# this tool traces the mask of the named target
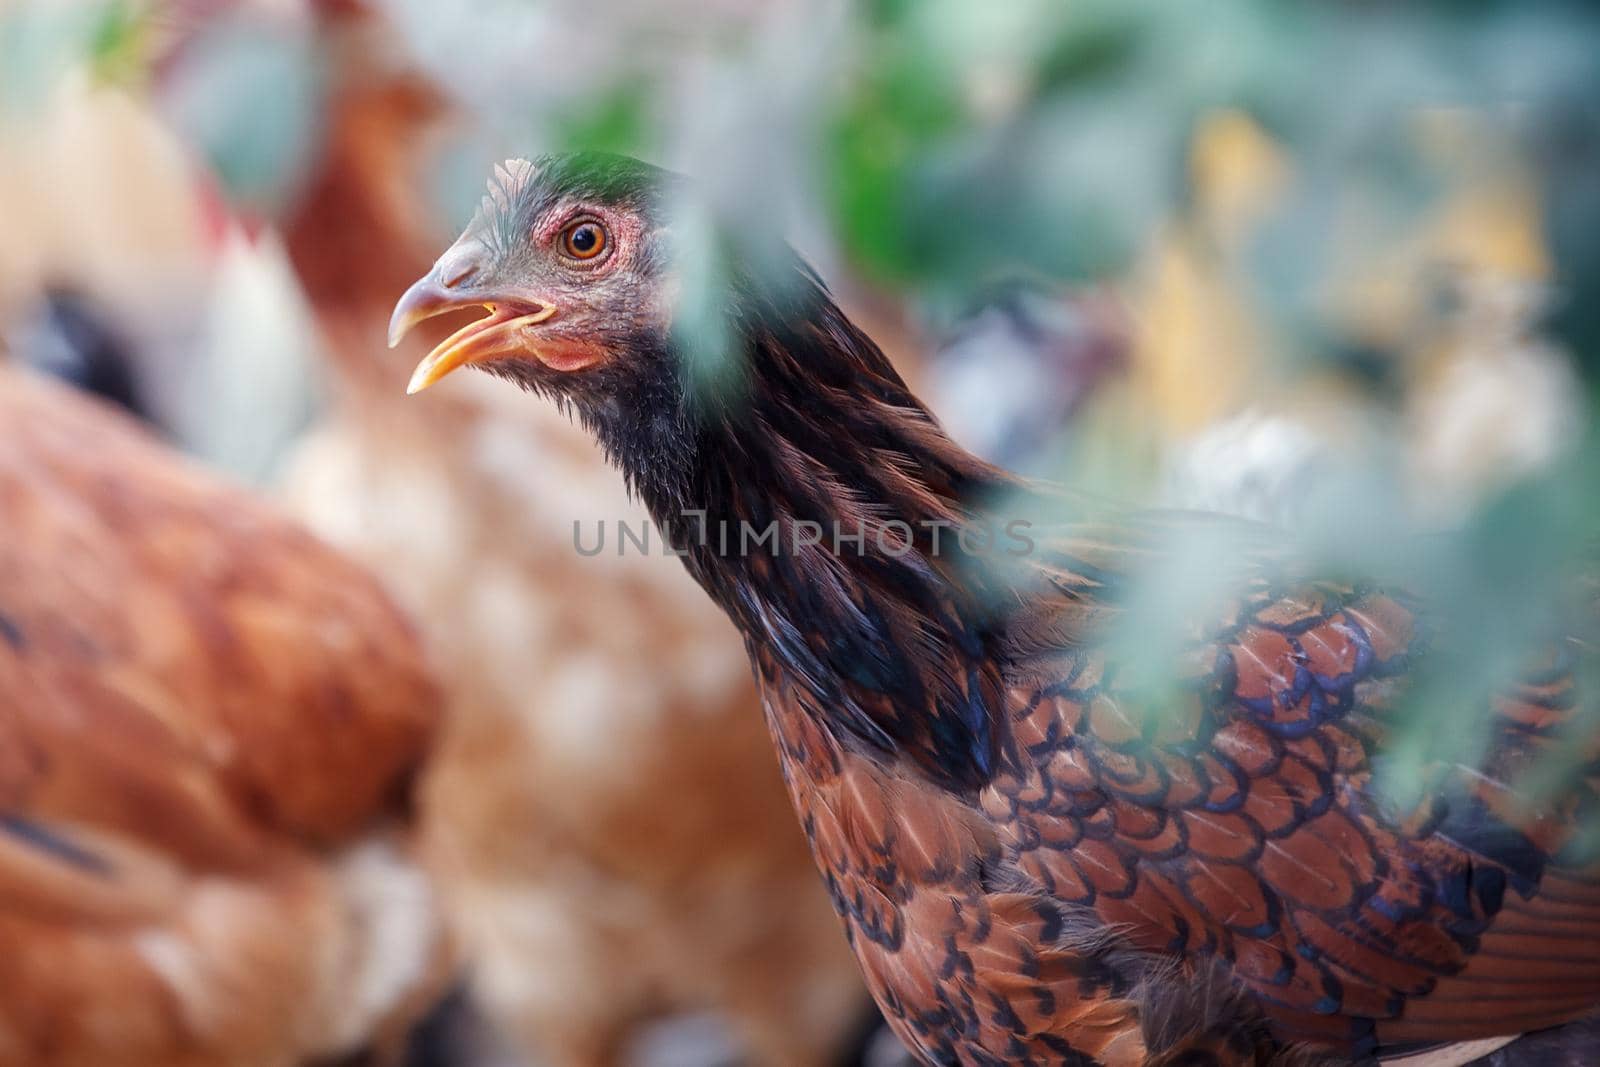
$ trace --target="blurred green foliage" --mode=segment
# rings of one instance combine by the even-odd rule
[[[38,107],[55,82],[68,70],[84,62],[100,77],[123,78],[139,72],[140,59],[139,43],[148,11],[138,0],[97,0],[93,2],[54,4],[27,3],[0,10],[0,104],[13,109]]]
[[[1577,3],[1273,3],[1266,0],[1170,0],[1021,5],[1000,17],[959,3],[880,2],[859,9],[857,46],[823,156],[838,234],[854,259],[891,284],[929,289],[969,287],[1018,266],[1066,280],[1090,280],[1126,268],[1160,227],[1190,210],[1186,162],[1200,118],[1226,108],[1251,115],[1293,159],[1296,179],[1250,248],[1252,297],[1312,374],[1372,347],[1320,299],[1344,244],[1381,244],[1418,227],[1453,190],[1459,175],[1431,155],[1415,124],[1418,114],[1461,109],[1524,157],[1541,185],[1554,272],[1553,327],[1591,377],[1600,371],[1600,151],[1600,10]],[[1381,460],[1349,486],[1332,485],[1303,539],[1325,567],[1353,576],[1384,576],[1420,594],[1441,626],[1389,754],[1387,782],[1400,800],[1417,790],[1431,761],[1468,762],[1488,741],[1479,710],[1561,632],[1551,607],[1570,604],[1571,574],[1591,562],[1600,522],[1600,467],[1591,438],[1557,466],[1490,496],[1459,530],[1425,539],[1409,536]],[[1134,602],[1128,653],[1148,652],[1181,583],[1161,573]],[[1394,364],[1399,354],[1378,352],[1361,357]],[[1485,159],[1485,169],[1518,161]]]

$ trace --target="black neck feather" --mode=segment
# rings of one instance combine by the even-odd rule
[[[972,557],[960,534],[981,520],[986,506],[1015,482],[951,443],[874,343],[849,320],[807,271],[799,288],[780,301],[747,294],[733,305],[743,371],[720,389],[693,390],[678,371],[635,378],[617,402],[584,413],[656,520],[686,554],[684,563],[754,643],[765,649],[809,695],[809,706],[840,739],[885,759],[907,758],[946,787],[974,790],[988,780],[996,754],[998,690],[993,668],[992,569]],[[681,369],[668,351],[651,351],[640,358]]]

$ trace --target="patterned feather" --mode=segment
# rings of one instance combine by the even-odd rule
[[[1427,653],[1417,605],[1398,592],[1296,579],[1268,555],[1241,563],[1245,583],[1226,603],[1197,612],[1160,703],[1126,677],[1115,640],[1118,579],[1149,563],[1161,536],[1184,537],[1186,522],[1128,518],[1121,550],[1100,527],[1063,536],[1023,600],[981,623],[985,653],[961,664],[924,663],[922,678],[963,678],[983,708],[996,709],[994,773],[972,792],[929,781],[916,751],[862,752],[826,701],[771,649],[757,646],[757,660],[795,801],[873,989],[906,1042],[932,1063],[1278,1062],[1315,1047],[1364,1059],[1388,1048],[1536,1030],[1587,1014],[1600,1000],[1600,965],[1589,948],[1600,929],[1600,873],[1591,860],[1563,855],[1579,813],[1594,810],[1593,760],[1553,805],[1533,805],[1511,787],[1577,715],[1573,663],[1589,646],[1566,637],[1515,691],[1489,698],[1493,743],[1478,766],[1441,767],[1415,810],[1396,810],[1374,787],[1374,767],[1417,659]],[[941,713],[895,699],[896,715],[926,726]],[[1176,1012],[1197,981],[1217,1003]]]

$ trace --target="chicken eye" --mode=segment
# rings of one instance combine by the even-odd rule
[[[569,257],[580,260],[592,260],[605,250],[608,242],[606,232],[603,226],[593,221],[583,221],[570,225],[563,233],[561,243],[562,249]]]

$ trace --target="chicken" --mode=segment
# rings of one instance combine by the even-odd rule
[[[435,731],[440,702],[415,633],[367,574],[246,494],[218,484],[150,440],[127,418],[27,372],[0,367],[0,516],[0,850],[0,1064],[35,1067],[288,1067],[392,1048],[440,986],[449,953],[433,896],[410,841],[409,789]]]
[[[798,257],[776,275],[733,259],[720,298],[741,373],[704,383],[672,321],[672,294],[682,289],[668,215],[681,181],[633,160],[580,154],[506,165],[474,223],[396,306],[391,336],[452,309],[489,308],[424,357],[411,379],[414,392],[469,364],[561,401],[590,429],[681,553],[687,569],[744,633],[794,803],[871,989],[900,1038],[927,1064],[1278,1064],[1358,1060],[1443,1043],[1431,1063],[1461,1063],[1518,1033],[1562,1024],[1600,1007],[1600,867],[1574,831],[1595,804],[1596,741],[1576,679],[1592,664],[1600,589],[1575,580],[1569,604],[1552,605],[1549,647],[1520,683],[1460,713],[1488,721],[1490,743],[1468,762],[1435,765],[1409,799],[1381,790],[1375,759],[1400,716],[1408,681],[1435,662],[1427,604],[1402,591],[1309,574],[1272,529],[1207,515],[1126,514],[1023,482],[956,447]],[[1154,621],[1129,601],[1139,575],[1206,546],[1215,595],[1168,596]],[[1559,791],[1518,793],[1529,767],[1558,750],[1578,771]]]
[[[427,137],[445,111],[439,92],[409,69],[373,18],[340,16],[326,24],[335,82],[323,154],[286,229],[287,245],[328,344],[332,404],[293,464],[285,492],[293,508],[322,533],[387,574],[393,593],[417,614],[446,673],[452,710],[422,795],[431,854],[469,960],[469,989],[476,1004],[535,1062],[581,1067],[618,1062],[644,1022],[669,1013],[711,1011],[731,1022],[752,1063],[789,1067],[832,1064],[872,1008],[792,817],[756,708],[756,691],[734,630],[670,560],[610,552],[578,563],[572,522],[644,525],[644,512],[615,487],[595,447],[557,412],[532,422],[512,389],[461,390],[422,406],[406,402],[381,339],[395,293],[431,262],[434,243],[423,195]]]

